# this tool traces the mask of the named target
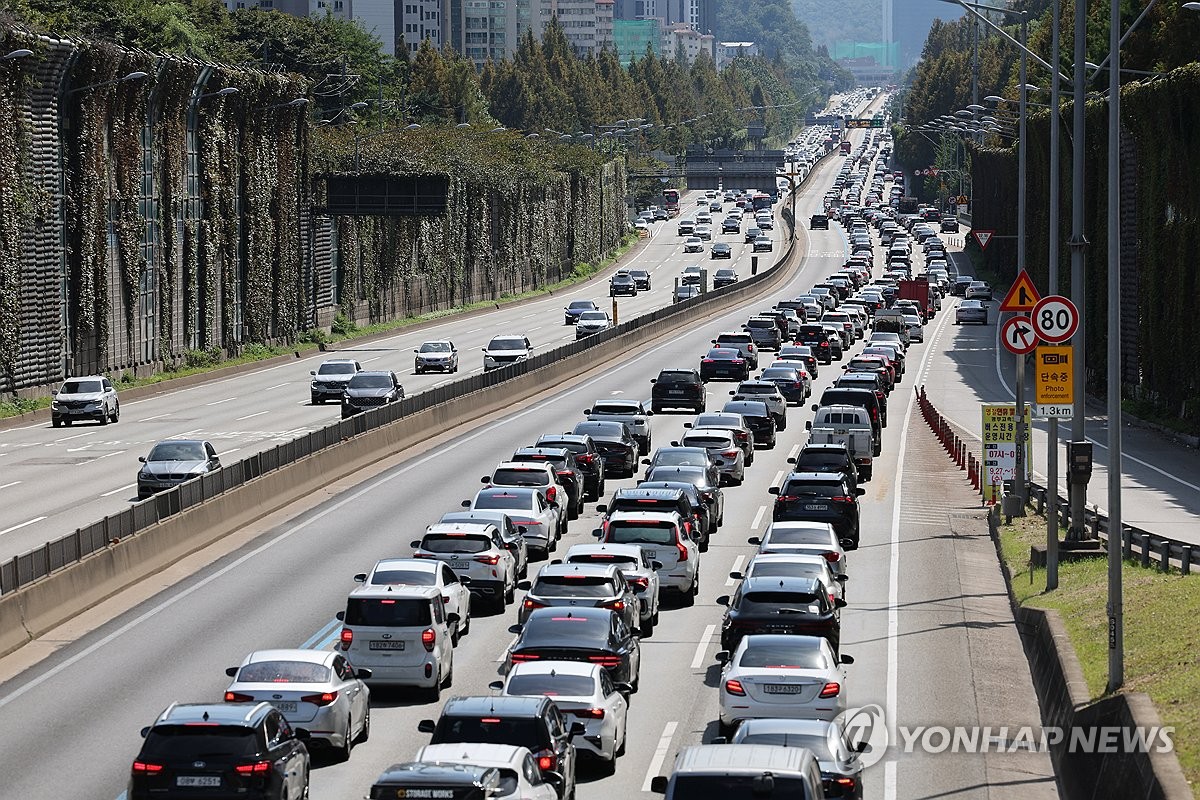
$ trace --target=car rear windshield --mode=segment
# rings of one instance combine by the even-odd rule
[[[505,690],[506,695],[539,696],[537,695],[575,697],[592,695],[595,688],[594,680],[591,676],[570,674],[544,673],[540,674],[521,674],[513,676],[509,681]]]
[[[707,436],[695,436],[685,438],[683,444],[690,447],[711,448],[718,448],[730,446],[730,441],[727,437]]]
[[[262,661],[244,665],[238,673],[237,680],[243,682],[300,683],[324,683],[330,679],[330,669],[322,664],[308,662],[286,661]]]
[[[540,596],[555,597],[561,596],[566,597],[595,598],[610,597],[615,593],[615,588],[609,579],[596,576],[586,576],[557,575],[538,577],[531,590],[532,594]]]
[[[102,391],[102,385],[100,381],[65,381],[59,393],[68,394],[98,393]]]
[[[848,454],[844,453],[815,451],[806,453],[802,451],[795,463],[796,471],[822,471],[829,467],[845,467],[849,461]]]
[[[782,643],[780,644],[755,644],[747,647],[738,662],[739,666],[750,667],[793,667],[813,669],[827,668],[826,659],[819,649],[807,646],[798,646]]]
[[[568,563],[576,564],[583,563],[615,564],[620,565],[632,565],[637,566],[639,562],[635,557],[604,553],[585,553],[569,557]]]
[[[747,575],[754,577],[806,577],[817,578],[822,576],[822,568],[814,563],[788,561],[790,562],[770,562],[752,563]]]
[[[615,521],[610,523],[608,541],[616,543],[642,543],[672,545],[676,543],[676,528],[671,522],[653,522]]]
[[[423,599],[353,598],[348,601],[344,621],[349,625],[384,627],[407,627],[431,625],[431,610],[430,601]]]
[[[755,384],[741,384],[738,389],[739,394],[750,395],[756,394],[773,395],[777,394],[777,388],[772,384],[767,385]]]
[[[550,476],[544,469],[500,468],[495,471],[491,479],[492,483],[499,485],[530,487],[546,486],[551,482]]]
[[[550,613],[534,614],[526,622],[521,634],[521,645],[546,646],[582,646],[589,647],[602,646],[608,640],[611,612],[607,615],[588,615],[573,614],[569,608],[553,609]]]
[[[592,407],[591,413],[601,415],[607,414],[612,415],[635,415],[641,413],[636,403],[627,403],[607,401],[595,403]]]
[[[421,540],[421,549],[434,553],[455,554],[470,554],[483,552],[491,547],[491,541],[489,537],[480,535],[454,534],[428,534]]]
[[[331,375],[352,374],[357,372],[356,365],[351,363],[323,363],[318,370],[318,374],[325,375]]]
[[[572,301],[569,307],[573,309],[593,309],[597,306],[593,301],[587,300],[581,301]]]
[[[755,788],[756,773],[739,775],[678,775],[673,780],[672,796],[694,800],[762,800],[766,798],[787,798],[791,800],[813,800],[803,779],[772,775],[770,782],[774,789],[767,793]]]
[[[389,375],[372,375],[360,373],[354,376],[349,382],[348,389],[379,389],[390,388],[393,386],[393,382]]]
[[[611,504],[612,511],[644,511],[667,512],[676,511],[680,508],[678,500],[663,500],[648,498],[644,499],[614,499]]]
[[[770,319],[751,319],[747,322],[747,326],[751,328],[775,328],[776,324],[774,320]]]
[[[506,744],[525,747],[534,752],[544,749],[550,744],[546,724],[532,717],[503,717],[490,715],[444,716],[439,720],[431,740],[432,744],[467,742],[478,743]]]
[[[775,381],[773,380],[794,381],[798,378],[798,374],[796,370],[781,368],[771,368],[763,371],[761,379]]]
[[[789,608],[816,613],[817,598],[815,594],[800,592],[777,591],[755,591],[744,594],[741,598],[738,606],[739,610],[753,612],[771,612],[781,608]]]
[[[530,498],[523,494],[501,493],[480,493],[473,504],[473,509],[484,510],[519,510],[528,512],[531,507]]]
[[[197,759],[209,761],[225,758],[242,758],[254,756],[258,750],[258,743],[254,729],[241,726],[211,725],[155,725],[147,735],[140,754],[144,760],[168,759],[172,761],[191,761]]]
[[[436,577],[433,571],[423,571],[399,569],[382,569],[373,573],[369,582],[373,585],[435,585]]]
[[[830,537],[826,532],[807,528],[781,528],[772,530],[768,536],[769,544],[830,545]]]
[[[753,342],[749,334],[725,334],[719,335],[717,339],[718,343],[728,343],[749,344]]]

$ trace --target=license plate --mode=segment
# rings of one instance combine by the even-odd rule
[[[448,564],[453,570],[470,570],[470,563],[461,561],[449,561]]]
[[[824,511],[829,509],[828,504],[805,504],[805,510],[816,511]]]
[[[180,787],[220,787],[221,781],[220,776],[176,776],[176,785]]]
[[[677,396],[686,394],[684,390],[676,390],[668,390],[668,395]]]
[[[803,693],[805,686],[796,684],[764,684],[764,692],[770,694],[776,694],[793,695]]]
[[[650,558],[655,558],[656,556],[656,551],[654,550],[644,550],[645,554]]]
[[[369,642],[369,650],[405,650],[405,641],[383,641],[373,640]]]
[[[274,701],[270,703],[282,713],[293,713],[297,711],[297,701]]]

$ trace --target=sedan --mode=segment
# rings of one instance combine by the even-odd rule
[[[831,523],[815,521],[777,521],[771,523],[761,537],[749,537],[747,541],[751,544],[757,545],[759,554],[779,553],[783,554],[800,553],[815,553],[826,559],[835,575],[846,575],[846,555],[842,543],[837,537],[837,533]]]
[[[632,436],[628,426],[622,422],[602,421],[585,421],[577,424],[571,433],[578,435],[587,435],[591,437],[605,464],[605,471],[614,476],[632,477],[636,472],[639,446]]]
[[[466,745],[459,743],[445,743],[425,745],[418,750],[413,760],[422,765],[438,764],[446,769],[461,769],[465,758],[471,770],[499,770],[499,779],[496,797],[512,800],[560,800],[559,787],[566,783],[548,769],[549,775],[539,767],[538,761],[527,747],[489,742],[479,742]],[[456,790],[450,788],[428,789],[408,788],[411,784],[405,782],[395,784],[404,788],[392,789],[390,785],[380,782],[373,789],[376,797],[430,797],[459,795]],[[408,765],[397,765],[401,774],[409,773]]]
[[[700,239],[706,241],[711,240],[712,236],[711,224],[698,224],[695,229],[695,235]]]
[[[713,244],[710,250],[710,258],[715,259],[721,258],[728,259],[732,259],[732,248],[728,243],[722,242],[718,242]],[[716,287],[715,278],[714,280],[714,287]],[[735,277],[736,280],[736,273],[734,273]]]
[[[221,468],[219,458],[212,444],[206,441],[178,439],[160,442],[154,446],[147,456],[138,458],[142,465],[137,475],[138,499],[145,499],[156,492],[172,488],[190,479]]]
[[[447,340],[435,340],[422,343],[418,348],[414,350],[415,356],[414,373],[419,374],[430,371],[447,372],[453,373],[458,371],[459,363],[458,352],[452,341]]]
[[[703,240],[697,236],[692,236],[685,239],[683,249],[684,253],[696,253],[703,252],[704,246]]]
[[[863,800],[862,772],[864,768],[859,754],[868,751],[869,742],[852,742],[840,721],[765,718],[747,720],[739,726],[729,743],[734,744],[758,744],[805,748],[813,753],[819,763],[825,798],[845,798],[849,800]]]
[[[519,664],[535,661],[563,660],[597,664],[604,668],[615,683],[629,684],[631,691],[637,692],[640,667],[640,646],[638,638],[625,624],[617,612],[602,608],[536,608],[524,623],[512,626],[509,630],[518,636],[507,656],[506,672]]]
[[[964,299],[969,300],[992,300],[992,290],[989,284],[984,281],[973,281],[966,286],[964,293]]]
[[[586,311],[581,314],[576,324],[576,338],[580,339],[590,335],[604,331],[612,327],[610,318],[608,312],[596,310],[598,311]]]
[[[730,577],[736,580],[773,577],[778,578],[805,578],[817,580],[826,592],[831,604],[838,605],[839,600],[845,601],[845,586],[848,576],[843,573],[835,574],[828,560],[822,555],[812,553],[797,552],[793,553],[761,553],[754,556],[742,572],[736,571],[730,573]]]
[[[773,242],[768,236],[757,236],[753,242],[753,252],[765,251],[770,252],[773,250]]]
[[[747,466],[752,465],[754,460],[754,444],[753,433],[740,414],[732,414],[715,412],[698,415],[693,421],[684,423],[684,428],[717,428],[730,430],[733,434],[735,441],[745,454],[745,462]]]
[[[721,651],[717,658],[726,662],[720,680],[719,703],[719,726],[723,735],[730,735],[739,722],[750,719],[772,718],[832,720],[846,709],[846,694],[843,690],[845,677],[842,665],[854,663],[849,655],[837,656],[826,639],[818,636],[760,634],[743,637],[735,652]]]
[[[599,306],[592,300],[574,300],[564,309],[565,319],[565,324],[575,324],[583,313],[591,311],[600,311]]]
[[[644,269],[630,269],[629,274],[634,280],[636,286],[639,291],[645,290],[648,291],[652,288],[650,273]]]
[[[986,325],[988,324],[988,309],[980,300],[963,300],[955,311],[955,324],[972,323]]]
[[[718,380],[742,381],[748,379],[750,375],[750,366],[748,361],[742,357],[741,351],[736,348],[715,347],[710,349],[701,361],[700,368],[700,376],[703,381]]]
[[[281,712],[290,724],[308,729],[312,740],[333,748],[341,760],[348,760],[353,744],[367,740],[370,732],[369,690],[363,681],[371,676],[371,670],[356,670],[343,654],[328,650],[310,649],[255,650],[246,657],[240,666],[226,668],[226,674],[234,679],[224,693],[224,702],[235,703],[268,702]]]
[[[774,383],[787,402],[797,406],[801,404],[811,395],[811,380],[801,363],[793,362],[796,366],[786,366],[787,362],[775,362],[763,371],[758,380]]]
[[[737,283],[738,279],[737,273],[734,269],[725,268],[714,271],[713,279],[713,288],[717,289]]]
[[[586,731],[573,739],[576,748],[602,761],[607,772],[614,770],[616,759],[625,751],[627,718],[629,704],[628,695],[633,689],[627,684],[613,682],[599,665],[567,661],[532,661],[514,665],[504,681],[493,682],[490,687],[505,696],[551,696],[559,710],[567,717],[583,723]]]
[[[687,300],[700,296],[701,290],[698,285],[690,285],[680,284],[675,289],[673,295],[673,302],[675,303]]]

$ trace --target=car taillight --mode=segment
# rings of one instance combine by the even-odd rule
[[[546,494],[548,502],[554,503],[556,501],[557,493],[557,488],[552,486],[553,487],[549,487]]]
[[[270,771],[272,767],[272,761],[258,761],[258,762],[236,765],[234,770],[240,775],[264,774]]]
[[[750,438],[750,434],[746,432],[739,431],[734,433],[738,440],[744,442],[748,442]]]
[[[624,610],[625,606],[624,601],[620,600],[616,600],[604,604],[603,603],[601,607],[619,611]]]
[[[594,460],[593,454],[587,454],[578,455],[576,458],[577,463],[584,464],[592,464]]]
[[[643,588],[648,588],[649,583],[649,579],[645,577],[633,577],[631,578],[627,578],[627,582],[635,586]]]
[[[706,358],[702,360],[703,365],[704,364],[708,364],[715,363],[715,359]]]
[[[596,655],[588,657],[589,662],[597,664],[603,667],[610,668],[618,666],[620,662],[620,656],[608,654]]]
[[[527,610],[532,610],[547,607],[546,604],[527,598],[523,602],[523,608]]]
[[[779,495],[776,500],[777,503],[788,502],[794,502],[800,498],[797,496],[783,495]]]
[[[135,761],[132,764],[132,772],[136,774],[156,774],[164,770],[164,765],[149,762]]]
[[[853,791],[857,785],[857,780],[852,777],[838,777],[833,780],[833,783],[847,791]]]
[[[427,628],[421,632],[421,642],[428,653],[433,651],[436,638],[436,632],[431,628]]]
[[[473,561],[493,566],[497,564],[500,559],[500,555],[485,555],[483,556],[474,556]]]
[[[722,456],[728,458],[736,458],[741,451],[736,449],[732,450],[720,452]]]
[[[436,556],[428,553],[414,552],[412,555],[413,558],[436,559]]]
[[[587,718],[590,719],[605,719],[605,711],[601,708],[588,708],[586,709],[575,709],[567,711],[574,716]]]
[[[512,664],[521,663],[538,660],[542,657],[536,654],[524,653],[512,653],[511,658]]]
[[[835,551],[826,551],[823,556],[827,562],[833,563],[837,563],[840,559],[840,554]]]
[[[348,628],[343,628],[340,635],[341,646],[344,651],[350,649],[354,638],[353,630]]]
[[[725,691],[730,694],[738,696],[745,696],[746,693],[740,681],[730,679],[725,682]]]
[[[678,561],[680,562],[687,561],[689,557],[688,551],[685,545],[681,542],[677,542],[675,546],[676,546],[678,553]]]
[[[329,692],[319,693],[301,696],[300,701],[323,707],[329,705],[336,701],[339,692]]]
[[[737,364],[741,364],[744,363],[744,359],[738,358],[736,359],[731,359],[731,363]]]
[[[820,698],[827,698],[836,697],[840,692],[840,684],[835,682],[828,682],[822,689],[819,695]]]
[[[245,694],[229,691],[224,693],[224,702],[250,702],[254,699],[252,695]]]
[[[854,501],[854,498],[850,496],[834,496],[830,498],[832,502],[839,503],[850,503]]]
[[[829,343],[827,342],[821,342],[820,345],[822,347],[829,347]]]
[[[557,763],[557,757],[550,751],[541,751],[537,757],[537,761],[539,769],[544,772],[549,771],[553,771]]]

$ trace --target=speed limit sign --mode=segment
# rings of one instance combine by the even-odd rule
[[[1055,344],[1067,341],[1077,332],[1079,324],[1079,317],[1077,309],[1070,299],[1055,294],[1042,298],[1032,309],[1032,322],[1039,338],[1048,343]]]

